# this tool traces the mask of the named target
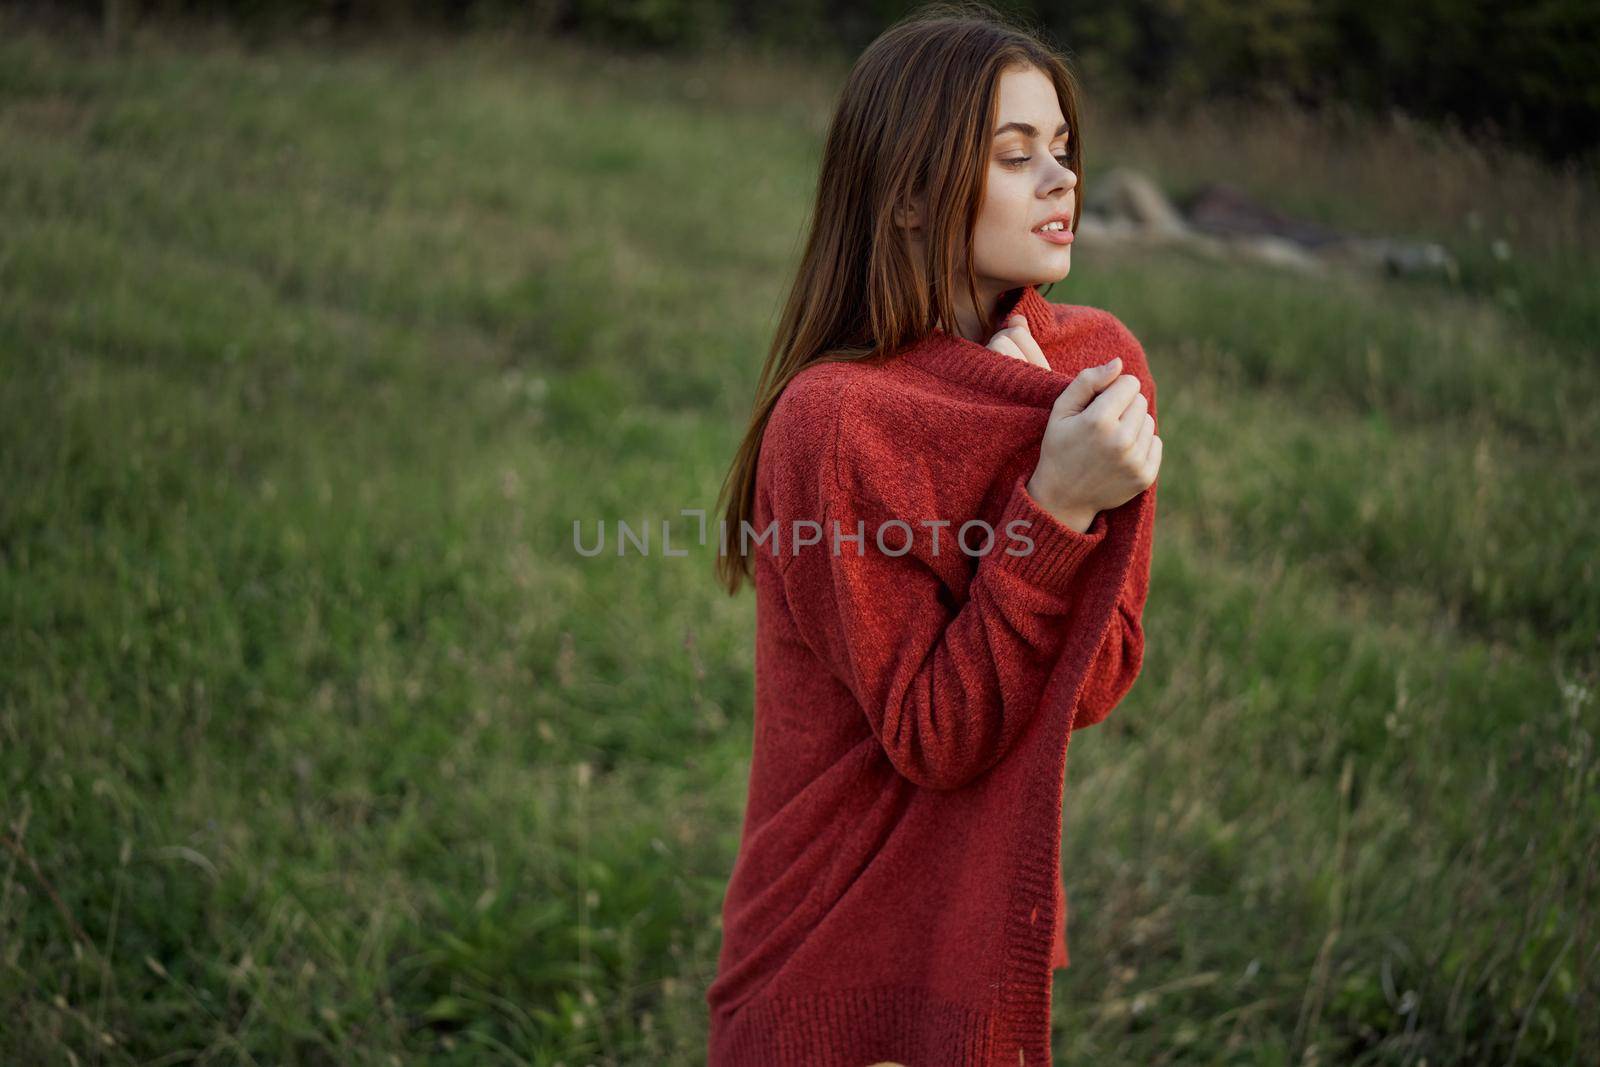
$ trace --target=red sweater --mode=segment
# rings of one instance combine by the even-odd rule
[[[754,744],[741,843],[724,900],[718,973],[710,988],[709,1067],[861,1067],[887,1059],[918,1067],[1049,1064],[1052,967],[1065,964],[1060,857],[1066,754],[1072,730],[1100,722],[1129,690],[1141,666],[1156,485],[1076,531],[1044,511],[1026,490],[1052,403],[1077,372],[1120,355],[1155,413],[1155,388],[1140,344],[1112,314],[1092,307],[1052,305],[1030,286],[1013,295],[1053,369],[1046,371],[941,330],[884,361],[808,365],[785,389],[769,419],[757,465],[754,535],[775,527],[755,550],[756,626]]]

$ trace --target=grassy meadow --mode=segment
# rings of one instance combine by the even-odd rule
[[[795,260],[838,68],[736,55],[667,61],[492,39],[243,48],[221,35],[143,30],[122,57],[17,24],[0,26],[0,1056],[4,1064],[693,1064],[703,1062],[704,999],[719,949],[718,910],[739,835],[751,737],[753,596],[721,594],[691,518],[673,522],[683,558],[660,556],[660,520],[714,505]],[[1165,453],[1143,676],[1110,720],[1075,739],[1064,820],[1072,966],[1055,979],[1058,1064],[1579,1065],[1600,1048],[1600,456],[1600,197],[1583,181],[1410,125],[1219,111],[1181,120],[1122,118],[1089,104],[1086,188],[1113,162],[1146,167],[1176,194],[1224,178],[1321,222],[1447,242],[1463,264],[1458,281],[1311,278],[1160,253],[1082,249],[1050,300],[1111,308],[1141,337],[1160,385]],[[578,556],[572,521],[655,525],[650,557]]]

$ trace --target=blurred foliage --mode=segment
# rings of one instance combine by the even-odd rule
[[[1600,6],[1586,0],[1421,0],[1406,4],[1369,0],[1105,0],[1094,3],[1038,3],[999,0],[993,5],[1043,30],[1072,55],[1101,94],[1114,94],[1131,108],[1163,110],[1203,105],[1219,98],[1279,98],[1310,106],[1341,103],[1372,111],[1398,110],[1530,147],[1552,161],[1592,157],[1600,143]],[[120,26],[138,17],[222,14],[253,31],[357,32],[388,27],[495,27],[587,39],[616,48],[703,49],[734,37],[791,48],[853,55],[891,22],[920,5],[912,0],[766,0],[437,0],[226,0],[68,0],[61,6]]]

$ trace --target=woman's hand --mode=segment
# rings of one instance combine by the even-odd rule
[[[1040,505],[1074,529],[1085,533],[1098,511],[1116,507],[1140,493],[1156,480],[1162,457],[1162,440],[1154,434],[1155,426],[1137,376],[1119,373],[1120,357],[1081,372],[1056,399],[1042,438],[1040,460],[1025,488]]]
[[[993,336],[986,347],[1002,354],[1034,364],[1046,370],[1050,369],[1048,362],[1037,342],[1032,338],[1025,316],[1019,312],[1008,317],[1006,326]]]

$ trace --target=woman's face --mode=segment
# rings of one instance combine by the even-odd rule
[[[1075,205],[1076,174],[1067,168],[1069,139],[1078,133],[1067,128],[1053,82],[1035,67],[1010,69],[1002,74],[999,85],[996,131],[991,143],[985,192],[974,231],[974,263],[982,295],[989,297],[1026,285],[1043,285],[1063,279],[1069,273],[1072,235],[1069,228]],[[1040,234],[1040,227],[1058,215],[1062,220],[1060,232]]]

